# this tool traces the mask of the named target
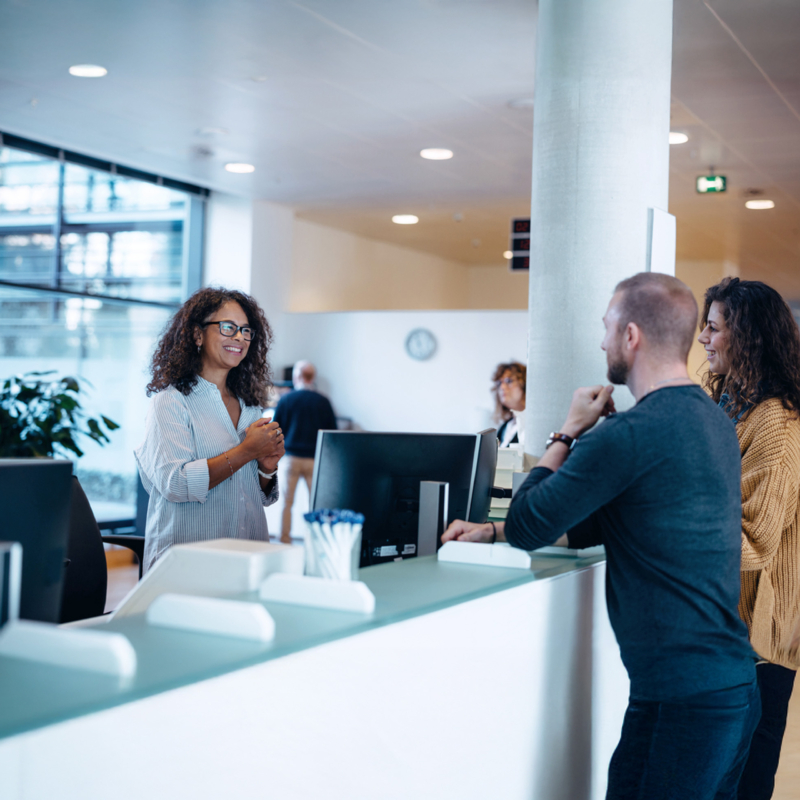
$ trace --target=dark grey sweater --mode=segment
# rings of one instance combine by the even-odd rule
[[[513,498],[504,533],[511,544],[528,550],[551,544],[567,530],[570,547],[585,547],[603,543],[607,554],[607,601],[609,614],[631,682],[631,697],[648,700],[670,700],[747,683],[754,679],[755,655],[749,644],[746,628],[737,611],[740,589],[741,522],[740,451],[733,423],[697,386],[659,389],[645,396],[632,410],[613,416],[582,437],[563,466],[555,473],[545,468],[535,469]]]

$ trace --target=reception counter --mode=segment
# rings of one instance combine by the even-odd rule
[[[627,698],[627,681],[605,611],[603,558],[539,556],[530,571],[438,562],[434,556],[363,569],[360,576],[377,597],[372,616],[265,603],[276,624],[276,639],[266,644],[147,626],[143,616],[116,619],[105,628],[125,634],[137,652],[137,675],[127,683],[101,675],[0,657],[0,795],[4,800],[210,798],[477,798],[586,800],[603,797],[607,763],[617,739]]]

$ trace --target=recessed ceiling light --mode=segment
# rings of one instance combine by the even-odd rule
[[[672,145],[682,144],[687,142],[689,138],[687,134],[681,132],[671,131],[669,133],[669,144]]]
[[[533,107],[534,103],[534,97],[522,97],[508,102],[508,107],[515,109],[529,109]]]
[[[225,168],[228,172],[240,174],[250,173],[254,172],[255,168],[252,164],[232,162],[225,165]]]
[[[508,260],[512,258],[513,256],[513,252],[509,250],[507,250],[503,252],[503,257]]]
[[[775,207],[774,201],[766,199],[759,199],[755,200],[748,200],[745,204],[746,208],[754,210],[761,210],[770,209]]]
[[[88,64],[72,65],[69,69],[70,74],[77,77],[94,78],[102,77],[107,75],[108,70],[101,66]]]
[[[417,216],[408,214],[402,214],[400,215],[394,215],[392,218],[392,222],[396,224],[405,225],[410,225],[418,223],[419,219]]]
[[[454,154],[452,150],[441,148],[427,148],[420,151],[420,157],[431,160],[447,160],[452,158]]]

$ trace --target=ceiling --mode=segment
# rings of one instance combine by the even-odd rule
[[[136,4],[98,0],[0,0],[0,129],[131,166],[221,190],[293,205],[304,218],[468,263],[502,263],[510,217],[528,214],[533,109],[510,107],[509,102],[533,95],[536,22],[535,0],[273,0],[137,0]],[[800,297],[800,3],[796,0],[675,0],[672,126],[689,134],[689,143],[671,147],[670,210],[678,216],[678,258],[731,261],[745,277],[761,277],[792,298]],[[717,196],[695,194],[695,177],[711,168],[729,177],[729,193]],[[66,72],[74,63],[100,63],[110,71],[103,79],[77,79]],[[744,209],[745,192],[757,189],[777,204],[770,212]],[[419,149],[439,146],[456,151],[452,161],[423,161]],[[231,160],[255,164],[252,175],[230,175],[222,167]],[[417,213],[419,225],[395,226],[389,219],[395,213]]]

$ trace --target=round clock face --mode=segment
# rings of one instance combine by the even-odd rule
[[[418,328],[411,331],[407,337],[405,343],[405,347],[408,355],[417,360],[425,360],[431,357],[434,353],[436,349],[436,340],[432,333],[428,330],[423,328]]]

